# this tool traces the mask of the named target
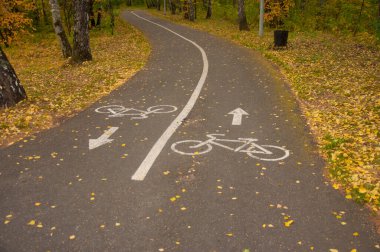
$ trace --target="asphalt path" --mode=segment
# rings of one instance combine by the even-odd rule
[[[176,25],[141,12],[125,12],[121,16],[143,32],[152,43],[152,53],[146,66],[125,84],[86,110],[57,127],[0,150],[0,251],[258,251],[352,251],[378,251],[379,240],[367,209],[345,199],[341,193],[333,189],[323,176],[324,162],[320,157],[293,95],[273,67],[253,52],[202,32]],[[239,108],[249,115],[228,113]]]

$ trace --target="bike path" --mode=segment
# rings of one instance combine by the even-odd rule
[[[244,251],[328,251],[333,248],[342,251],[377,251],[378,239],[366,209],[348,201],[323,179],[323,161],[319,158],[304,121],[300,115],[295,99],[278,76],[260,57],[250,51],[204,33],[170,23],[138,11],[139,16],[164,26],[160,27],[127,11],[122,17],[145,33],[152,45],[152,54],[147,65],[127,83],[85,111],[55,128],[0,151],[0,215],[7,224],[0,225],[0,251]],[[203,88],[190,113],[166,143],[143,181],[130,179],[162,134],[185,107],[198,84],[204,69],[204,61],[198,47],[164,28],[165,27],[193,41],[205,51],[209,67]],[[267,161],[255,159],[240,151],[230,151],[245,143],[238,138],[257,139],[258,146],[275,145],[290,151],[290,157],[280,161]],[[177,110],[170,113],[151,113],[144,119],[132,119],[128,116],[97,113],[95,109],[109,105],[115,105],[147,111],[151,106],[164,105],[176,106]],[[212,147],[212,151],[199,155],[182,155],[172,149],[172,144],[187,140],[208,141],[207,134],[225,134],[217,137],[236,142],[210,141],[202,147]],[[109,138],[114,141],[89,150],[89,139],[98,139],[109,127],[119,127]],[[248,112],[250,116],[243,116],[241,125],[232,125],[232,116],[227,113],[239,107]]]

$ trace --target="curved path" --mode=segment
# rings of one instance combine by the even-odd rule
[[[328,251],[333,248],[342,251],[378,251],[379,240],[367,210],[348,200],[326,182],[322,174],[324,164],[318,154],[294,98],[278,74],[259,56],[250,51],[204,33],[170,23],[150,16],[143,12],[121,14],[130,23],[143,31],[149,39],[153,48],[149,63],[127,83],[85,111],[55,128],[0,150],[0,217],[4,220],[0,227],[0,251],[312,251]]]

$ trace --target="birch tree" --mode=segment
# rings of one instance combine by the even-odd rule
[[[60,10],[59,5],[57,0],[49,0],[51,8],[53,23],[54,29],[58,39],[59,40],[62,52],[64,58],[67,58],[72,56],[72,49],[68,40],[62,24]]]
[[[5,108],[16,105],[20,101],[27,98],[26,92],[20,82],[13,68],[1,47],[0,48],[0,108]]]

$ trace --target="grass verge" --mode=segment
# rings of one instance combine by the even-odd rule
[[[28,99],[11,108],[0,111],[0,146],[6,146],[29,135],[56,125],[64,119],[74,115],[122,84],[142,68],[148,58],[150,51],[150,47],[147,41],[140,32],[117,17],[114,36],[106,26],[101,29],[93,29],[90,34],[91,40],[91,48],[93,56],[93,61],[86,62],[78,66],[69,65],[66,60],[62,58],[58,41],[53,32],[41,32],[29,35],[13,44],[11,48],[7,48],[5,51],[28,95]]]
[[[169,10],[166,16],[155,10],[150,10],[151,13],[165,19],[222,37],[240,45],[260,51],[262,55],[276,64],[286,78],[299,101],[304,114],[319,145],[321,153],[327,161],[327,167],[334,188],[344,191],[347,198],[362,203],[366,203],[375,211],[380,210],[380,83],[379,79],[380,59],[379,45],[366,38],[361,40],[360,36],[354,38],[336,36],[320,32],[310,33],[290,32],[289,45],[286,50],[273,50],[273,33],[267,30],[263,38],[258,37],[256,29],[249,32],[240,32],[236,24],[227,19],[219,18],[206,20],[204,11],[200,10],[196,22],[191,22],[183,19],[182,15],[170,15]]]

